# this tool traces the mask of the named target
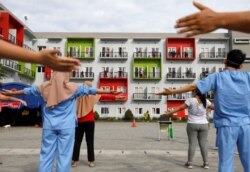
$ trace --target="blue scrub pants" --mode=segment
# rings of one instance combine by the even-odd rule
[[[71,129],[51,130],[47,129],[43,129],[42,138],[40,157],[38,172],[52,172],[53,168],[54,160],[56,160],[56,171],[59,172],[69,172],[71,168],[71,161],[73,148],[75,132],[75,128],[69,128]]]
[[[219,164],[218,171],[221,172],[234,172],[234,159],[235,145],[237,145],[237,147],[239,154],[240,159],[243,166],[244,172],[250,172],[250,124],[238,127],[227,127],[229,126],[221,127],[217,128],[217,133],[216,144],[218,148],[219,160]]]

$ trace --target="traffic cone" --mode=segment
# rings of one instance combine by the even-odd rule
[[[136,127],[136,123],[135,119],[133,119],[132,126],[132,127]]]

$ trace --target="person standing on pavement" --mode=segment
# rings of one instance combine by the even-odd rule
[[[122,100],[126,98],[125,96],[113,95],[109,95],[106,94],[102,95],[86,95],[77,99],[77,108],[78,126],[76,127],[75,138],[72,159],[72,167],[77,167],[77,164],[79,160],[80,152],[81,145],[84,134],[85,134],[85,137],[87,145],[87,151],[88,163],[89,167],[95,167],[94,141],[95,120],[95,118],[94,110],[93,109],[95,104],[100,100],[110,100],[108,101],[117,100]],[[88,85],[88,86],[92,86],[91,82],[84,83]],[[120,92],[116,92],[115,94],[120,94]]]
[[[190,84],[183,87],[175,90],[171,89],[166,89],[163,91],[156,94],[159,95],[166,95],[182,93],[194,90],[198,88],[202,94],[204,94],[212,90],[213,90],[215,94],[214,99],[214,125],[217,131],[216,136],[216,145],[218,148],[219,161],[218,172],[234,172],[234,158],[235,146],[237,146],[240,158],[243,168],[245,172],[249,172],[250,170],[250,98],[250,72],[239,71],[243,67],[243,63],[246,57],[246,56],[241,50],[235,49],[229,52],[224,62],[225,64],[225,70],[221,72],[218,72],[208,75],[205,79],[196,81],[196,83]]]
[[[77,84],[69,81],[70,73],[66,72],[60,72],[54,71],[51,80],[45,82],[39,86],[34,86],[27,88],[23,90],[13,91],[9,91],[4,94],[10,95],[21,94],[33,95],[41,97],[43,101],[42,108],[43,129],[40,156],[38,172],[49,172],[53,171],[54,162],[56,159],[56,170],[59,172],[69,172],[71,168],[71,158],[73,149],[75,130],[77,120],[76,111],[76,98],[84,95],[91,94],[95,95],[96,93],[100,94],[107,93],[111,92],[98,89],[94,87],[89,87],[83,84]]]
[[[208,159],[207,137],[209,128],[208,129],[207,110],[211,106],[211,102],[210,101],[206,99],[206,96],[201,94],[199,90],[195,90],[194,92],[193,90],[194,97],[190,98],[185,101],[185,103],[171,111],[169,111],[165,112],[165,115],[171,115],[174,113],[181,111],[185,109],[188,109],[188,118],[186,130],[188,137],[188,144],[189,142],[188,151],[188,160],[185,165],[187,168],[192,169],[193,159],[195,152],[196,148],[197,138],[199,144],[201,153],[203,160],[203,168],[207,169],[209,168]]]

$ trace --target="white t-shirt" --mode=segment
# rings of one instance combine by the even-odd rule
[[[203,104],[198,102],[199,101],[195,98],[190,98],[186,100],[185,103],[188,107],[188,123],[202,124],[206,124],[208,123],[207,116],[206,108],[204,108]],[[211,105],[211,102],[208,100],[207,99],[206,106],[207,107]]]

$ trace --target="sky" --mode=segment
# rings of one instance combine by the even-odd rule
[[[139,32],[143,33],[147,32],[162,33],[177,32],[174,28],[175,22],[179,18],[199,11],[192,4],[192,0],[63,0],[0,0],[1,3],[22,21],[34,32]],[[245,11],[250,10],[250,0],[244,0],[232,1],[228,0],[195,0],[200,2],[216,11]]]

